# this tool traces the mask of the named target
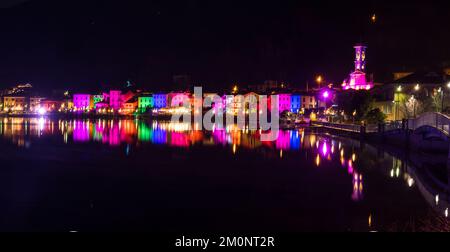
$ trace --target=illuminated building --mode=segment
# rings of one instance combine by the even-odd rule
[[[74,94],[73,96],[73,100],[74,108],[79,110],[80,109],[85,110],[94,108],[93,107],[93,99],[91,95],[87,94]]]
[[[242,95],[227,95],[222,98],[225,103],[226,113],[236,115],[240,112],[244,113],[244,109],[243,109],[245,97]]]
[[[121,91],[119,90],[110,90],[109,96],[109,100],[110,108],[116,110],[120,109],[122,106]]]
[[[94,104],[96,104],[104,101],[104,95],[94,95],[93,98]]]
[[[301,101],[301,95],[299,94],[291,94],[291,109],[290,111],[294,113],[298,113],[300,111],[302,102]]]
[[[133,98],[122,104],[122,108],[120,109],[119,110],[121,114],[131,114],[135,113],[138,106],[138,100],[135,98]]]
[[[259,96],[257,93],[253,92],[250,92],[244,95],[244,99],[245,105],[244,105],[246,114],[247,113],[258,113],[259,105]],[[256,108],[250,106],[250,103],[257,103],[257,104]]]
[[[301,108],[307,109],[311,109],[316,107],[316,100],[315,96],[311,95],[302,95],[301,100]]]
[[[286,111],[290,111],[291,109],[291,94],[287,93],[282,93],[274,95],[278,97],[278,108],[280,113]],[[272,96],[271,94],[268,98],[268,107],[269,111],[271,109],[272,101]]]
[[[214,97],[219,96],[217,93],[203,93],[203,100],[202,104],[203,102],[202,106],[204,106],[205,102],[204,104],[205,99],[206,101],[207,99],[211,101],[211,104],[214,103]]]
[[[4,96],[3,99],[3,110],[7,112],[22,112],[26,110],[27,104],[26,97],[18,96]]]
[[[355,53],[355,71],[350,74],[349,78],[345,80],[342,84],[342,88],[345,90],[351,89],[358,90],[370,90],[373,86],[373,81],[367,81],[366,76],[366,51],[367,47],[361,44],[354,45]]]
[[[42,110],[43,108],[45,112],[54,112],[58,111],[61,107],[63,103],[61,101],[49,100],[44,100],[40,102],[40,107]]]
[[[279,94],[279,111],[282,112],[286,111],[290,111],[291,107],[291,94],[285,93],[287,94]]]
[[[29,111],[32,112],[37,112],[40,107],[41,107],[41,103],[43,99],[44,98],[36,97],[30,97],[29,102],[30,100],[29,107]]]
[[[159,94],[155,94],[153,95],[154,103],[154,107],[157,108],[163,108],[167,107],[167,95],[165,94],[161,94],[161,93]]]
[[[148,109],[150,109],[154,107],[154,99],[151,95],[147,95],[145,96],[140,96],[138,99],[138,105],[139,111],[140,113],[144,113],[148,111]]]
[[[184,93],[172,92],[167,95],[167,103],[169,106],[170,107],[176,107],[183,106],[185,102],[190,102],[189,95],[189,93]]]

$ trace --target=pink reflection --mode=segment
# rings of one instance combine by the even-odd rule
[[[172,132],[170,135],[170,144],[171,146],[180,147],[188,147],[189,145],[189,141],[188,137],[186,133],[178,132]]]
[[[288,150],[290,149],[290,136],[289,131],[282,131],[280,130],[278,134],[278,137],[276,141],[276,147],[277,149]]]
[[[349,159],[348,162],[348,172],[349,174],[353,174],[354,170],[353,165],[353,163],[351,159]]]
[[[89,122],[83,121],[75,121],[74,126],[73,134],[73,138],[75,142],[86,142],[90,140],[90,133],[89,126]]]
[[[324,157],[327,155],[328,151],[328,147],[326,142],[324,142],[322,146],[322,153]]]
[[[112,128],[109,131],[109,145],[114,146],[120,145],[120,132],[119,128],[117,124],[114,124]]]
[[[353,175],[353,185],[352,200],[356,201],[360,201],[363,197],[363,190],[362,175],[355,172]]]
[[[212,133],[213,139],[215,144],[219,144],[226,145],[227,139],[227,135],[225,130],[221,129],[217,129]]]

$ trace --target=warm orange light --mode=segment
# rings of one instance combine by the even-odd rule
[[[323,79],[321,75],[319,75],[318,77],[317,75],[316,82],[320,84],[321,83]]]

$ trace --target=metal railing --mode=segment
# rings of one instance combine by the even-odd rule
[[[435,112],[427,112],[414,119],[409,119],[408,122],[408,128],[414,130],[420,127],[425,126],[431,126],[436,128],[444,132],[445,134],[450,135],[450,129],[449,131],[450,123],[450,116],[443,114]]]
[[[365,132],[377,132],[378,130],[378,126],[376,125],[368,125],[364,126],[355,124],[345,124],[339,123],[323,122],[319,122],[317,121],[312,123],[312,125],[325,127],[327,128],[339,130],[354,132],[358,133]]]
[[[384,131],[391,131],[400,129],[404,129],[402,128],[404,127],[402,121],[390,121],[392,122],[388,122],[384,124]]]
[[[420,127],[425,126],[429,126],[434,127],[440,130],[446,134],[446,135],[450,135],[450,116],[444,114],[433,112],[425,113],[414,119],[410,119],[401,121],[394,121],[379,125],[375,124],[362,125],[352,124],[347,124],[327,122],[314,122],[311,124],[318,126],[339,130],[365,133],[384,132],[402,129],[409,129],[414,130]]]

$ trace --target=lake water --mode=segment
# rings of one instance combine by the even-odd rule
[[[239,131],[235,127],[207,132],[190,130],[190,125],[153,121],[125,120],[63,120],[39,118],[0,118],[0,231],[240,231],[398,231],[415,229],[421,223],[427,223],[444,219],[449,197],[445,192],[448,177],[446,164],[412,163],[405,153],[388,150],[358,141],[316,132],[306,129],[279,132],[278,141],[261,143],[258,131]]]

